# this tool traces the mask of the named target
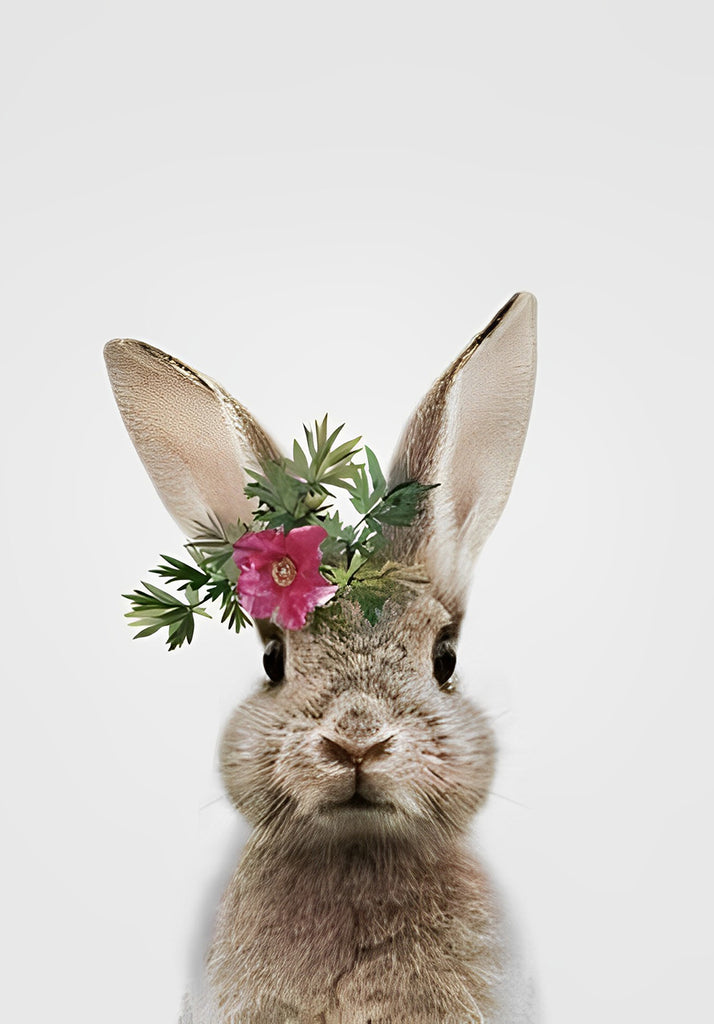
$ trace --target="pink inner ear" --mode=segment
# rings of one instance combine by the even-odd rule
[[[110,342],[104,349],[110,379],[122,417],[139,455],[167,509],[188,537],[196,537],[198,522],[205,526],[216,519],[225,530],[252,519],[255,503],[246,499],[243,489],[247,481],[243,466],[258,468],[259,458],[279,456],[275,446],[249,413],[215,382],[158,349],[137,341],[123,339]]]
[[[520,293],[504,306],[491,323],[460,355],[425,397],[408,424],[390,474],[390,486],[416,472],[423,483],[441,483],[428,505],[429,511],[413,528],[408,542],[396,540],[414,561],[424,560],[437,589],[458,613],[463,610],[475,558],[498,520],[510,492],[527,431],[535,378],[536,304],[532,295]]]

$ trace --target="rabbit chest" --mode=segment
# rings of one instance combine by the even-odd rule
[[[478,1020],[490,1004],[490,988],[498,972],[499,953],[492,902],[484,878],[474,861],[462,851],[444,851],[444,857],[427,865],[404,851],[369,851],[354,849],[321,857],[296,856],[261,864],[248,854],[225,894],[214,944],[208,958],[213,993],[224,1013],[221,1022],[262,1024],[460,1024]]]

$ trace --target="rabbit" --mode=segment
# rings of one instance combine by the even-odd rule
[[[535,298],[518,292],[433,385],[407,424],[389,472],[390,487],[408,479],[438,484],[410,527],[393,527],[388,540],[393,559],[424,568],[429,581],[415,587],[408,601],[387,601],[375,626],[366,621],[357,606],[345,601],[339,617],[292,632],[259,620],[267,678],[230,718],[220,745],[220,770],[227,795],[254,828],[220,906],[206,962],[206,992],[181,1018],[188,1024],[499,1024],[530,1020],[532,1012],[510,959],[506,922],[490,880],[468,845],[469,823],[489,794],[496,758],[495,738],[486,716],[461,692],[455,672],[456,650],[473,563],[507,501],[526,434],[535,380]],[[279,453],[264,429],[220,385],[159,350],[135,340],[114,340],[104,349],[109,375],[124,422],[165,506],[189,537],[207,519],[227,525],[250,520],[256,504],[245,496],[246,470]]]

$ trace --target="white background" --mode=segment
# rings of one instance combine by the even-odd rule
[[[210,915],[245,834],[221,795],[213,761],[220,725],[259,675],[258,644],[206,622],[192,647],[169,655],[157,638],[132,644],[120,593],[135,586],[163,550],[179,555],[182,538],[153,491],[121,425],[102,366],[101,344],[114,335],[150,340],[221,380],[285,445],[305,419],[328,411],[368,438],[385,463],[408,412],[438,373],[516,289],[539,297],[540,365],[531,429],[511,501],[478,566],[460,660],[470,690],[497,718],[503,758],[494,796],[478,823],[480,844],[517,912],[536,959],[545,1019],[553,1024],[703,1020],[712,1001],[712,675],[705,629],[711,624],[712,137],[710,32],[700,3],[675,4],[266,4],[15,4],[1,32],[3,460],[3,594],[2,826],[3,1020],[114,1024],[171,1022],[208,934]]]

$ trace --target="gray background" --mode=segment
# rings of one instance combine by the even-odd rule
[[[370,441],[385,463],[408,412],[438,373],[516,289],[532,290],[539,298],[540,365],[531,429],[511,501],[477,568],[460,660],[467,687],[496,718],[503,756],[494,795],[478,824],[479,844],[512,902],[536,961],[546,1019],[556,1024],[703,1019],[712,960],[711,673],[705,630],[711,623],[710,485],[712,148],[710,32],[699,4],[367,4],[25,4],[4,17],[0,133],[2,143],[3,557],[4,644],[0,754],[2,758],[4,1017],[12,1021],[171,1022],[205,940],[212,908],[245,834],[225,802],[213,765],[221,723],[260,674],[257,643],[205,622],[192,648],[169,655],[156,638],[132,644],[120,593],[135,586],[162,551],[179,554],[182,538],[160,504],[123,430],[102,366],[101,345],[117,334],[152,341],[221,380],[286,445],[305,419],[328,412]]]

